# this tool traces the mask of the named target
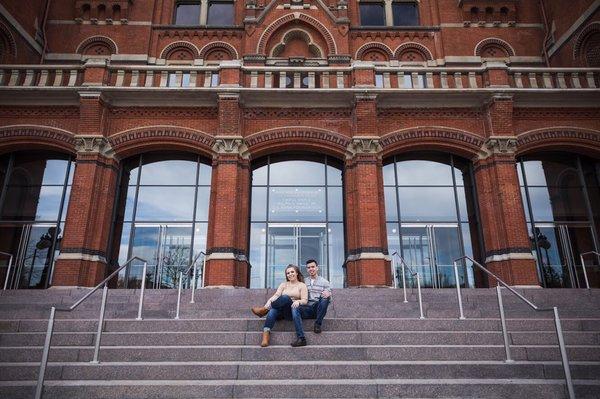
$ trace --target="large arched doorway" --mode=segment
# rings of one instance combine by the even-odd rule
[[[148,261],[148,267],[145,286],[153,288],[175,288],[178,283],[178,273],[186,269],[201,251],[206,251],[206,243],[211,177],[211,167],[206,159],[194,154],[160,152],[162,153],[147,153],[127,159],[123,164],[120,183],[113,240],[113,257],[120,265],[132,257],[137,256]],[[141,282],[142,264],[136,261],[129,267],[124,269],[118,277],[117,287],[138,287]]]
[[[519,159],[518,172],[532,249],[537,261],[539,277],[543,285],[550,288],[563,287],[572,288],[585,287],[585,280],[581,263],[581,254],[599,250],[598,241],[600,217],[600,161],[573,154],[548,152],[548,153],[528,155]],[[587,273],[591,286],[600,287],[599,258],[591,254],[585,256],[584,262],[587,266]]]
[[[250,247],[250,261],[252,265],[250,288],[274,288],[284,279],[283,270],[289,263],[299,265],[305,274],[305,262],[310,259],[316,260],[320,266],[320,273],[331,282],[334,287],[342,287],[344,279],[342,266],[345,260],[342,164],[329,156],[301,154],[270,155],[253,163]]]
[[[443,288],[455,286],[453,261],[465,254],[480,260],[481,244],[471,163],[461,158],[445,153],[428,152],[397,155],[386,160],[383,169],[388,245],[390,254],[396,252],[422,276],[423,287]],[[475,287],[475,275],[466,262],[461,264],[459,276],[462,287]],[[402,275],[397,271],[397,277]],[[407,280],[411,276],[407,273]]]
[[[13,266],[8,279],[7,288],[47,288],[51,283],[53,265],[60,248],[74,171],[74,162],[69,155],[50,152],[28,151],[13,153],[0,157],[0,251],[13,254]],[[8,270],[8,259],[3,255],[0,259],[0,285],[4,285]]]

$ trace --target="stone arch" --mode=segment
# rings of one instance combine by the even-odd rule
[[[239,59],[239,55],[237,51],[233,46],[228,43],[220,41],[217,41],[206,44],[199,52],[199,58],[204,59],[208,56],[215,51],[222,51],[226,52],[231,60],[235,59]]]
[[[332,131],[318,128],[303,126],[291,126],[286,127],[270,129],[251,134],[245,138],[246,145],[252,158],[256,158],[276,152],[292,150],[302,150],[315,151],[329,155],[337,158],[343,161],[348,146],[351,141],[349,137],[343,135]]]
[[[517,137],[517,152],[519,156],[538,151],[550,151],[554,150],[575,152],[590,155],[596,157],[600,157],[600,131],[566,126],[556,126],[558,127],[537,129],[521,133]]]
[[[76,52],[83,55],[102,56],[109,56],[113,54],[118,54],[118,47],[114,40],[106,36],[97,35],[88,38],[82,41],[77,47]]]
[[[501,39],[497,38],[486,38],[477,43],[474,50],[474,55],[487,58],[491,58],[493,57],[486,55],[486,51],[490,51],[493,49],[500,51],[504,53],[504,55],[498,55],[497,58],[507,58],[516,54],[512,46],[507,42]]]
[[[159,150],[180,150],[190,152],[199,153],[210,158],[214,155],[212,148],[215,141],[213,137],[206,133],[201,131],[177,126],[165,125],[156,125],[154,126],[140,127],[127,130],[111,135],[108,139],[116,156],[121,159],[144,152]]]
[[[363,57],[374,51],[379,52],[383,54],[388,58],[383,61],[388,61],[393,58],[393,53],[391,49],[386,45],[382,43],[376,42],[370,42],[363,45],[356,51],[355,58],[357,60],[363,60]]]
[[[337,47],[334,38],[327,28],[320,22],[314,18],[302,13],[297,12],[288,14],[276,20],[268,26],[260,36],[257,46],[257,54],[266,54],[266,45],[273,34],[284,25],[296,20],[305,22],[307,24],[318,31],[323,37],[327,45],[327,55],[333,55],[337,54]]]
[[[167,59],[175,53],[179,51],[188,53],[192,60],[200,58],[200,52],[198,48],[193,43],[186,41],[178,41],[171,43],[164,47],[160,54],[159,59]]]
[[[16,42],[12,33],[7,26],[0,22],[0,46],[3,46],[0,50],[0,62],[8,62],[11,58],[15,59],[17,55],[17,49]],[[9,54],[10,58],[6,56]]]
[[[403,152],[419,150],[437,150],[450,152],[468,159],[472,159],[481,154],[481,148],[485,142],[484,138],[468,131],[439,126],[429,126],[425,127],[417,127],[399,130],[383,135],[380,140],[380,144],[383,149],[383,156],[386,157],[399,152]]]
[[[574,44],[573,55],[573,59],[583,61],[588,67],[596,67],[600,66],[600,22],[593,22],[586,26],[579,34]]]
[[[413,42],[408,42],[402,44],[395,49],[394,54],[394,58],[400,61],[417,62],[424,62],[429,60],[433,60],[433,56],[430,50],[425,46],[419,43]]]
[[[0,153],[5,153],[25,149],[29,150],[34,149],[45,149],[68,153],[73,155],[76,153],[75,146],[75,136],[72,132],[54,127],[39,125],[9,125],[0,127]]]
[[[282,53],[289,42],[295,39],[299,39],[303,41],[307,44],[308,48],[311,58],[323,58],[323,52],[321,48],[315,43],[311,35],[306,31],[302,29],[291,29],[285,33],[280,42],[272,48],[271,52],[270,57],[278,57]]]

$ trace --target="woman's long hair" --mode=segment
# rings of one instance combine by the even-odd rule
[[[287,275],[287,271],[289,268],[293,268],[296,272],[298,281],[304,283],[304,279],[303,275],[300,270],[298,266],[291,264],[289,264],[286,268],[284,272],[285,273],[286,281],[289,281]]]

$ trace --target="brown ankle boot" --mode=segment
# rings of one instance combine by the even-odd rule
[[[268,347],[269,345],[270,335],[270,331],[263,331],[262,336],[262,341],[260,346],[263,347]]]
[[[269,311],[270,310],[264,307],[252,307],[251,310],[256,316],[260,317],[264,317]]]

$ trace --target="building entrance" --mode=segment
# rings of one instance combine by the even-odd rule
[[[320,267],[321,273],[325,273],[327,279],[327,232],[325,224],[270,224],[268,230],[268,235],[267,258],[268,266],[265,285],[271,287],[277,287],[279,283],[283,281],[284,277],[284,270],[288,264],[294,264],[299,266],[304,276],[308,276],[305,266],[305,262],[310,259],[316,260]]]

